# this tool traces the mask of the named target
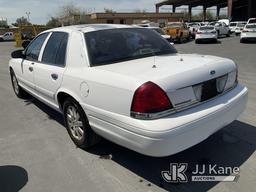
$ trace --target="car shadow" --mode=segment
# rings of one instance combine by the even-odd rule
[[[0,166],[0,191],[3,192],[15,192],[19,191],[27,184],[28,180],[28,175],[27,171],[23,168],[18,166],[9,165],[7,166]]]
[[[48,106],[32,96],[28,94],[27,94],[25,99],[24,100],[25,105],[35,104],[34,105],[36,106],[46,114],[47,114],[48,118],[48,119],[57,121],[57,122],[63,126],[65,126],[62,114],[52,109]]]
[[[251,138],[256,138],[256,127],[247,124],[239,121],[236,121],[213,135],[203,142],[195,146],[177,154],[167,157],[158,158],[145,156],[124,148],[105,140],[90,150],[89,152],[97,155],[102,159],[110,159],[114,162],[133,172],[147,182],[152,183],[166,190],[170,191],[207,191],[216,185],[219,182],[192,182],[190,179],[188,183],[182,184],[171,184],[164,181],[161,175],[161,172],[170,170],[170,163],[188,163],[188,168],[185,174],[190,178],[192,171],[195,171],[195,165],[207,165],[211,164],[212,165],[216,164],[220,166],[239,167],[254,153],[256,146],[248,142],[246,137],[241,140],[237,135],[244,134],[248,132]],[[236,129],[237,133],[233,136],[232,129]]]
[[[104,139],[98,144],[86,152],[97,155],[99,159],[106,160],[110,160],[124,167],[137,175],[142,179],[137,182],[149,182],[158,186],[163,189],[170,191],[206,191],[215,186],[219,182],[193,182],[190,180],[186,183],[171,184],[164,181],[161,175],[161,172],[170,170],[170,163],[188,163],[188,168],[185,174],[189,177],[194,170],[196,164],[202,165],[217,164],[218,166],[239,167],[253,154],[256,149],[256,143],[253,138],[256,138],[256,127],[253,126],[240,121],[234,121],[234,122],[214,134],[204,141],[186,150],[172,156],[159,158],[146,156],[120,146]],[[49,118],[56,121],[62,125],[64,125],[63,119],[61,114],[55,111],[38,100],[32,97],[24,102],[27,104],[33,104],[47,114]]]

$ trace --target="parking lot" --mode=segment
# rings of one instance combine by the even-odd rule
[[[196,146],[172,156],[163,158],[155,158],[144,156],[104,140],[88,152],[75,147],[63,125],[62,116],[32,97],[22,101],[16,97],[12,89],[9,76],[8,65],[10,54],[15,48],[15,42],[0,42],[0,161],[0,191],[34,191],[110,191],[196,191],[255,191],[256,181],[256,100],[256,44],[239,44],[239,37],[232,36],[228,38],[221,38],[218,44],[197,44],[193,41],[182,44],[174,44],[180,53],[193,53],[214,55],[233,59],[239,66],[239,81],[249,88],[249,100],[246,110],[239,119]],[[189,167],[195,164],[217,164],[221,166],[240,166],[240,176],[237,182],[191,182],[184,184],[169,184],[162,179],[161,171],[169,170],[170,163],[188,163]],[[192,171],[188,169],[188,174]]]

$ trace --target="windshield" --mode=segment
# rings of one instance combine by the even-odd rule
[[[161,35],[165,35],[165,34],[162,29],[158,28],[154,28],[152,29]]]
[[[203,26],[205,27],[200,27],[200,30],[214,30],[214,27],[208,26]]]
[[[214,26],[216,26],[214,25],[218,22],[212,22],[207,25]]]
[[[172,28],[181,28],[182,26],[182,24],[176,23],[170,23],[172,24],[168,24],[167,27]]]
[[[238,24],[236,23],[230,23],[231,28],[232,27],[234,27]]]
[[[248,23],[248,24],[251,23],[256,23],[256,19],[250,19]]]
[[[251,25],[246,25],[247,30],[248,29],[252,29],[256,28],[256,24],[249,24]]]
[[[95,66],[108,64],[120,62],[135,59],[157,55],[172,54],[177,53],[176,49],[165,40],[160,37],[157,33],[152,30],[149,30],[145,28],[121,28],[117,29],[113,29],[103,30],[86,33],[84,34],[88,50],[90,62],[91,66]]]
[[[239,23],[238,22],[237,27],[244,27],[245,25],[245,23]]]

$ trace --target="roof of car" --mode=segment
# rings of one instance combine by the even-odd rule
[[[85,33],[95,31],[111,29],[120,28],[137,28],[134,26],[129,25],[113,24],[88,24],[84,25],[77,25],[61,27],[48,30],[47,32],[56,31],[69,32],[69,33],[73,31],[79,31]]]

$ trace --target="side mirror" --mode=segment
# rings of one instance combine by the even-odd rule
[[[17,50],[13,52],[11,54],[12,59],[13,58],[24,58],[23,50]]]
[[[30,43],[30,42],[31,41],[27,40],[23,42],[22,45],[22,46],[25,50],[27,47]]]

